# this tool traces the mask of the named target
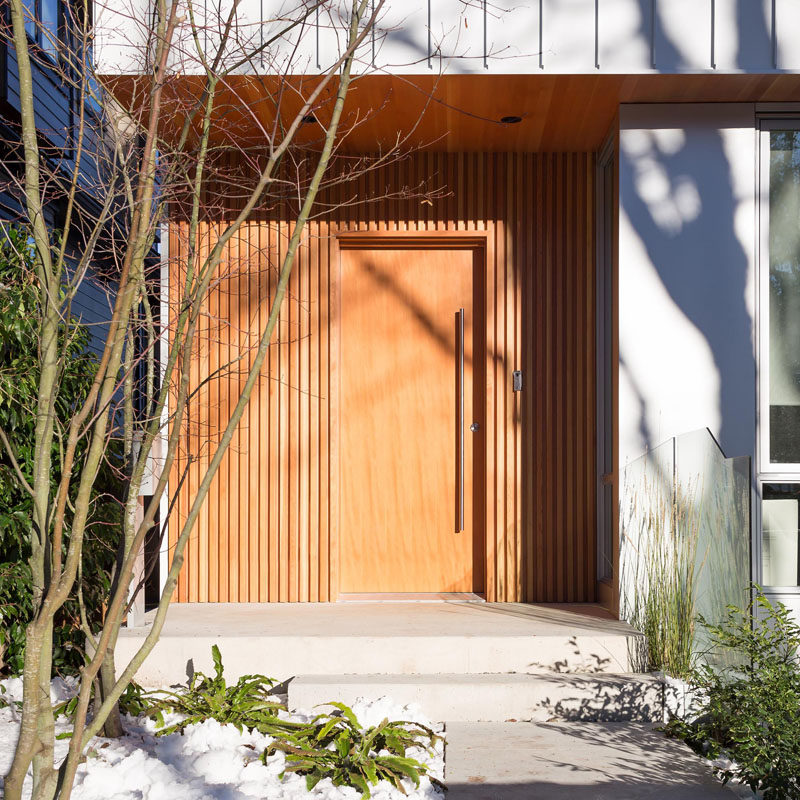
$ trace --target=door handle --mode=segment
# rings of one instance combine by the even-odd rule
[[[455,532],[460,534],[464,529],[464,426],[465,422],[464,411],[464,308],[460,308],[456,315],[457,348],[456,353],[456,435],[455,439],[456,447],[456,509]]]

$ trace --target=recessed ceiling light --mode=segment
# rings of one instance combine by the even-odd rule
[[[521,116],[511,115],[503,116],[500,120],[501,123],[508,124],[516,124],[521,122],[523,118]]]
[[[317,122],[317,120],[314,114],[307,114],[302,117],[302,124],[311,124]]]

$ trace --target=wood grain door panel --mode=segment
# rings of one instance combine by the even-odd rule
[[[480,432],[468,430],[482,404],[475,402],[475,388],[482,385],[483,370],[475,368],[476,334],[483,326],[474,313],[476,250],[463,247],[354,247],[341,250],[341,536],[340,591],[345,592],[452,592],[476,590],[473,562],[477,548],[473,487]],[[458,529],[460,442],[457,417],[459,405],[459,309],[464,308],[464,487],[464,530]]]

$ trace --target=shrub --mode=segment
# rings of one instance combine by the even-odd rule
[[[20,674],[22,671],[26,631],[25,625],[32,611],[31,577],[28,565],[23,562],[0,562],[0,673]],[[2,548],[2,530],[0,526],[0,548]],[[0,551],[0,558],[8,557]]]
[[[730,605],[726,619],[721,625],[710,625],[701,619],[709,633],[714,647],[731,652],[738,667],[713,667],[706,664],[696,667],[689,677],[698,698],[690,712],[692,719],[673,719],[666,728],[669,734],[683,739],[696,749],[713,758],[724,754],[734,763],[719,770],[724,782],[736,778],[754,790],[762,792],[765,800],[800,800],[800,629],[783,603],[775,606],[760,591],[745,610]]]
[[[14,228],[0,229],[0,427],[14,449],[21,470],[30,485],[33,456],[35,420],[33,413],[38,383],[38,296],[31,279],[32,256],[25,232]],[[21,487],[5,447],[0,444],[0,671],[15,674],[22,670],[26,627],[33,610],[32,583],[28,562],[32,533],[32,499]],[[121,488],[111,465],[105,464],[98,480],[83,550],[81,589],[89,625],[98,622],[102,614],[102,601],[109,585],[119,531]],[[90,331],[73,318],[65,320],[58,334],[68,340],[68,353],[55,403],[58,422],[64,431],[76,406],[85,398],[96,372],[96,359],[89,346]],[[55,620],[53,664],[55,672],[74,673],[84,661],[79,603],[76,594],[62,608]],[[53,447],[52,483],[60,481],[61,438],[56,436]]]

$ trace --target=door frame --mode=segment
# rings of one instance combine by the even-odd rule
[[[496,288],[489,283],[487,264],[493,261],[493,240],[489,231],[473,230],[446,230],[424,231],[384,230],[355,231],[343,229],[331,231],[331,274],[329,279],[330,355],[329,445],[330,451],[330,602],[336,602],[340,593],[341,487],[341,460],[340,437],[341,415],[341,345],[342,249],[395,249],[399,247],[435,249],[461,249],[477,251],[480,259],[479,275],[474,285],[475,295],[473,314],[477,320],[479,310],[483,319],[482,343],[484,351],[483,421],[484,447],[482,467],[473,477],[473,515],[482,522],[474,533],[473,579],[482,577],[483,593],[489,598],[494,588],[489,586],[489,577],[493,572],[495,554],[487,530],[488,486],[494,485],[493,465],[490,455],[493,449],[488,445],[497,438],[493,404],[495,378],[491,367],[494,361],[491,333],[494,325],[494,305],[486,302]]]

